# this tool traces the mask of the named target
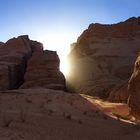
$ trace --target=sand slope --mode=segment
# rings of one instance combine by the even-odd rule
[[[119,119],[114,119],[106,115],[111,115],[117,114],[125,116],[128,116],[129,112],[128,107],[123,104],[114,104],[102,101],[89,96],[82,95],[78,94],[72,94],[60,91],[56,91],[47,89],[22,89],[20,90],[6,91],[0,94],[0,140],[126,140],[139,140],[140,136],[140,126],[120,121]]]

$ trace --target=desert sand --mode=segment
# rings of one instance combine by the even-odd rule
[[[62,91],[53,90],[49,89],[39,88],[37,89],[25,89],[4,91],[0,93],[0,140],[139,140],[140,136],[140,126],[134,122],[130,121],[129,110],[126,104],[105,102],[97,98],[85,95],[69,93]]]

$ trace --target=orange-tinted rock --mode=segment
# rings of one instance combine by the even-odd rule
[[[69,53],[70,71],[70,75],[68,78],[69,85],[74,88],[77,92],[81,92],[87,94],[103,97],[108,97],[110,90],[118,84],[123,82],[129,79],[133,69],[133,65],[137,56],[137,54],[140,50],[140,28],[139,21],[140,23],[140,18],[132,18],[124,22],[121,22],[117,24],[108,25],[96,24],[91,24],[88,29],[84,31],[75,44],[72,45],[70,55]]]
[[[30,40],[27,35],[23,35],[25,36],[20,36],[17,38],[13,38],[9,40],[5,43],[0,43],[0,90],[13,89],[15,89],[22,85],[22,88],[37,87],[42,87],[60,89],[64,89],[65,87],[65,80],[64,76],[59,70],[59,59],[56,53],[57,52],[47,51],[43,51],[43,47],[42,43],[35,41]],[[25,77],[25,82],[23,85],[25,71],[27,71]]]
[[[131,109],[131,114],[133,114],[136,118],[140,119],[140,56],[139,56],[136,61],[135,63],[135,67],[132,75],[129,82],[129,86],[128,90],[130,95],[129,100],[129,105]]]
[[[60,62],[58,56],[55,51],[51,51],[45,50],[47,51],[33,53],[32,57],[31,58],[28,63],[25,76],[24,77],[25,81],[21,88],[42,87],[46,88],[57,89],[64,90],[65,88],[65,80],[64,76],[59,70],[59,64]]]
[[[0,48],[0,66],[1,72],[0,70],[0,75],[4,75],[0,77],[0,88],[1,90],[12,89],[18,88],[23,82],[23,79],[26,66],[26,63],[28,59],[31,55],[32,50],[30,45],[30,41],[28,37],[29,36],[19,36],[18,38],[14,38],[9,40],[5,43],[2,44]]]
[[[110,102],[116,102],[120,103],[120,102],[124,103],[128,103],[127,102],[129,96],[128,89],[128,83],[126,83],[128,82],[124,83],[113,88],[110,93],[108,99]]]

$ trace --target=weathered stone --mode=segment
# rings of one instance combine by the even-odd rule
[[[10,85],[9,76],[9,70],[7,65],[1,65],[0,63],[0,90],[9,89]]]
[[[43,44],[39,42],[35,41],[32,41],[31,39],[30,44],[31,42],[31,47],[33,52],[38,52],[43,51]]]
[[[103,98],[108,97],[110,90],[118,84],[128,80],[132,72],[133,67],[137,54],[140,50],[140,28],[139,24],[140,18],[133,18],[121,23],[109,25],[95,24],[91,24],[88,29],[83,32],[82,35],[78,38],[77,43],[72,44],[71,51],[69,55],[70,69],[70,76],[67,78],[69,86],[76,90],[75,91],[84,93],[85,94],[89,94],[95,96],[99,96]]]
[[[31,58],[28,63],[26,73],[24,77],[25,81],[23,85],[22,84],[21,88],[41,87],[55,89],[59,89],[64,90],[65,88],[65,80],[64,76],[59,70],[59,65],[60,61],[56,52],[52,51],[45,50],[47,51],[37,52],[33,53],[32,57]]]
[[[42,43],[35,41],[29,39],[27,35],[23,35],[25,36],[20,36],[17,38],[13,38],[9,40],[5,43],[0,43],[0,90],[12,89],[16,89],[20,86],[23,88],[38,87],[42,87],[55,89],[64,90],[65,88],[65,80],[64,76],[59,70],[59,65],[60,61],[56,53],[57,52],[49,51],[43,51],[43,47]],[[26,73],[25,75],[25,71],[27,71]],[[24,82],[25,79],[25,84]]]
[[[112,89],[109,95],[108,100],[108,101],[112,102],[116,102],[120,103],[120,102],[124,103],[128,103],[127,102],[129,96],[128,89],[128,82],[124,83],[123,83],[119,85],[118,85]]]
[[[129,105],[131,109],[131,114],[135,116],[136,118],[140,119],[140,56],[139,56],[136,61],[135,63],[135,67],[132,75],[129,82],[128,89],[130,96],[128,101],[129,103]]]
[[[2,42],[0,42],[0,46],[1,46],[5,43]]]

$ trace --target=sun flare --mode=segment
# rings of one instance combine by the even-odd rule
[[[67,57],[70,51],[70,43],[71,45],[74,41],[75,43],[76,38],[74,34],[74,32],[70,31],[62,31],[63,30],[56,32],[56,30],[53,34],[53,31],[49,32],[46,33],[48,34],[43,33],[44,35],[44,37],[38,38],[36,39],[39,40],[41,42],[43,42],[44,48],[45,49],[57,51],[58,56],[59,54],[60,62],[60,71],[64,73],[64,74],[66,77],[69,73],[69,67],[70,67],[68,62]]]
[[[62,60],[64,59],[62,59],[60,65],[60,71],[63,72],[64,75],[67,76],[68,76],[70,71],[69,68],[69,64],[67,59]]]

